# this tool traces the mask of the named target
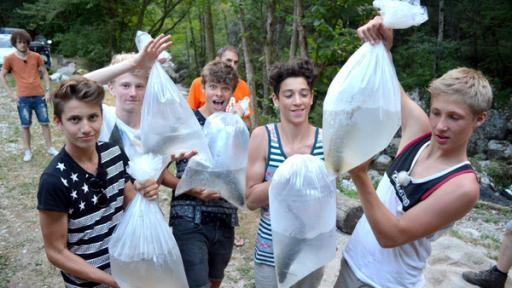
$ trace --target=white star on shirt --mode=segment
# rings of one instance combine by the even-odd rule
[[[83,186],[81,187],[84,192],[84,194],[88,192],[89,190],[89,189],[86,183],[84,182]]]
[[[72,190],[72,191],[71,195],[73,199],[77,198],[77,191],[76,190]]]
[[[97,203],[98,199],[97,195],[94,195],[92,199],[92,201],[94,204],[95,206]]]
[[[64,165],[64,163],[60,162],[58,163],[56,168],[59,169],[60,169],[61,173],[64,169],[66,169]]]
[[[80,210],[86,209],[85,208],[85,202],[81,201],[80,206],[79,204]]]
[[[70,178],[73,180],[73,183],[77,181],[78,181],[78,173],[72,173]]]
[[[68,185],[67,180],[66,180],[61,177],[61,180],[66,187],[68,187]]]
[[[74,210],[75,209],[70,208],[72,209],[69,209],[69,213],[67,214],[72,214]]]

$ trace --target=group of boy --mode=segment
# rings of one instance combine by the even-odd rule
[[[492,102],[492,92],[489,83],[480,72],[466,68],[457,68],[430,83],[429,88],[432,98],[429,116],[401,90],[402,136],[398,153],[375,191],[367,173],[369,161],[351,170],[350,175],[359,193],[364,213],[343,253],[340,271],[335,287],[422,287],[425,283],[423,274],[433,241],[441,236],[455,222],[471,210],[479,197],[479,184],[467,158],[467,143],[473,130],[483,124]],[[116,226],[124,206],[134,195],[132,179],[126,172],[125,167],[128,157],[118,145],[106,143],[96,144],[102,127],[101,86],[88,79],[74,79],[62,84],[56,92],[54,103],[55,122],[66,138],[66,145],[43,173],[38,194],[38,204],[45,247],[49,260],[63,271],[65,282],[78,287],[95,283],[118,287],[110,275],[108,257],[105,253],[109,236]],[[294,60],[272,66],[269,79],[273,90],[272,99],[279,112],[279,122],[255,128],[250,139],[247,172],[247,207],[252,210],[260,208],[261,214],[254,255],[256,287],[277,287],[274,264],[268,194],[273,173],[286,158],[296,154],[311,154],[323,160],[322,131],[309,123],[309,114],[313,101],[314,68],[310,60]],[[170,222],[182,256],[189,287],[219,287],[232,252],[234,228],[238,223],[236,208],[220,197],[220,192],[197,187],[180,196],[173,196]],[[229,63],[217,59],[204,66],[200,80],[206,103],[193,112],[201,126],[208,116],[218,111],[224,111],[239,82],[237,70]],[[94,80],[114,79],[125,73],[139,69],[144,71],[169,44],[167,37],[159,36],[140,53],[130,59],[85,75]],[[383,41],[388,49],[392,47],[393,32],[385,28],[379,16],[357,30],[363,41],[374,42]],[[319,287],[324,269],[317,269],[297,283],[293,287]],[[157,184],[153,179],[137,189],[150,199],[156,197]],[[188,154],[177,157],[177,177],[184,171]],[[393,175],[407,171],[410,181],[403,183]],[[97,247],[93,255],[86,253],[88,245]],[[397,189],[411,197],[406,202]],[[117,121],[122,117],[116,104]],[[168,185],[174,188],[178,178]],[[125,127],[116,122],[119,130]]]

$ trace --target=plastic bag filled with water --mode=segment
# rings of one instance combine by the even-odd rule
[[[208,165],[203,162],[201,158],[192,157],[189,161],[182,177],[176,189],[176,195],[179,195],[192,188],[202,188],[220,193],[221,197],[239,208],[245,208],[245,183],[247,160],[249,137],[249,133],[245,124],[240,117],[231,113],[223,112],[216,112],[207,118],[203,128],[212,158],[212,164]]]
[[[181,94],[179,90],[157,60],[151,68],[144,97],[141,115],[141,138],[145,153],[150,153],[157,154],[162,156],[162,170],[169,162],[172,154],[196,150],[198,153],[197,157],[201,158],[203,162],[210,163],[211,157],[202,130],[186,100]],[[151,37],[140,37],[140,34],[136,42],[139,51],[144,48]]]
[[[388,51],[382,43],[375,45],[365,43],[351,56],[331,82],[323,104],[323,124],[325,155],[326,164],[329,170],[337,173],[346,172],[367,160],[387,146],[400,126],[400,88],[395,69]],[[374,2],[375,6],[380,8],[384,23],[388,23],[388,28],[405,28],[423,23],[428,18],[424,7],[403,1],[388,0]]]
[[[140,193],[136,193],[121,219],[109,243],[109,250],[112,275],[121,288],[155,288],[174,287],[179,288],[188,287],[180,252],[170,227],[167,224],[156,200],[144,199]],[[142,182],[150,178],[157,179],[160,174],[161,156],[145,154],[129,162],[128,172],[138,181]]]
[[[292,155],[275,171],[269,190],[269,205],[270,209],[275,266],[279,287],[290,287],[312,272],[325,265],[335,258],[336,250],[336,192],[335,175],[327,171],[323,161],[311,155]]]

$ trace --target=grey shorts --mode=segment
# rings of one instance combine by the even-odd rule
[[[506,232],[512,232],[512,220],[510,221],[506,224]]]
[[[227,227],[223,225],[213,224],[197,224],[187,219],[172,219],[173,233],[180,250],[188,283],[190,288],[198,288],[209,287],[209,280],[222,280],[224,276],[224,271],[227,266],[232,254],[234,238],[234,227]]]
[[[274,267],[266,264],[255,263],[255,280],[256,288],[278,288],[276,272]],[[305,277],[294,285],[293,284],[292,288],[312,288],[319,287],[324,273],[324,267],[322,267],[312,272]]]
[[[338,277],[336,282],[334,286],[334,288],[363,288],[372,287],[372,286],[359,280],[355,274],[353,272],[351,268],[344,258],[342,258],[341,261],[340,269]]]

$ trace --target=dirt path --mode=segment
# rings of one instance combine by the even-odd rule
[[[36,192],[40,174],[51,158],[47,155],[41,135],[39,125],[33,125],[33,160],[27,163],[23,162],[19,123],[15,105],[7,96],[4,90],[0,90],[0,174],[0,287],[37,287],[62,287],[62,281],[58,270],[49,263],[44,252],[36,205]],[[476,210],[455,226],[450,234],[467,242],[461,241],[452,237],[444,237],[435,243],[431,264],[427,269],[426,277],[430,287],[468,287],[460,281],[460,272],[465,269],[480,269],[487,268],[491,261],[488,257],[495,258],[501,235],[501,226],[511,214],[489,211],[484,207]],[[237,229],[237,234],[246,240],[242,248],[235,248],[231,261],[227,269],[223,287],[254,287],[254,281],[252,255],[256,228],[259,217],[257,212],[245,212],[240,214],[241,227]],[[336,278],[340,252],[349,236],[339,233],[337,259],[329,265],[322,287],[331,287]],[[169,190],[162,189],[160,197],[162,210],[168,214],[169,208]],[[63,145],[62,135],[52,126],[52,131],[56,148]],[[475,253],[479,257],[467,258]],[[453,255],[444,251],[454,251]]]

